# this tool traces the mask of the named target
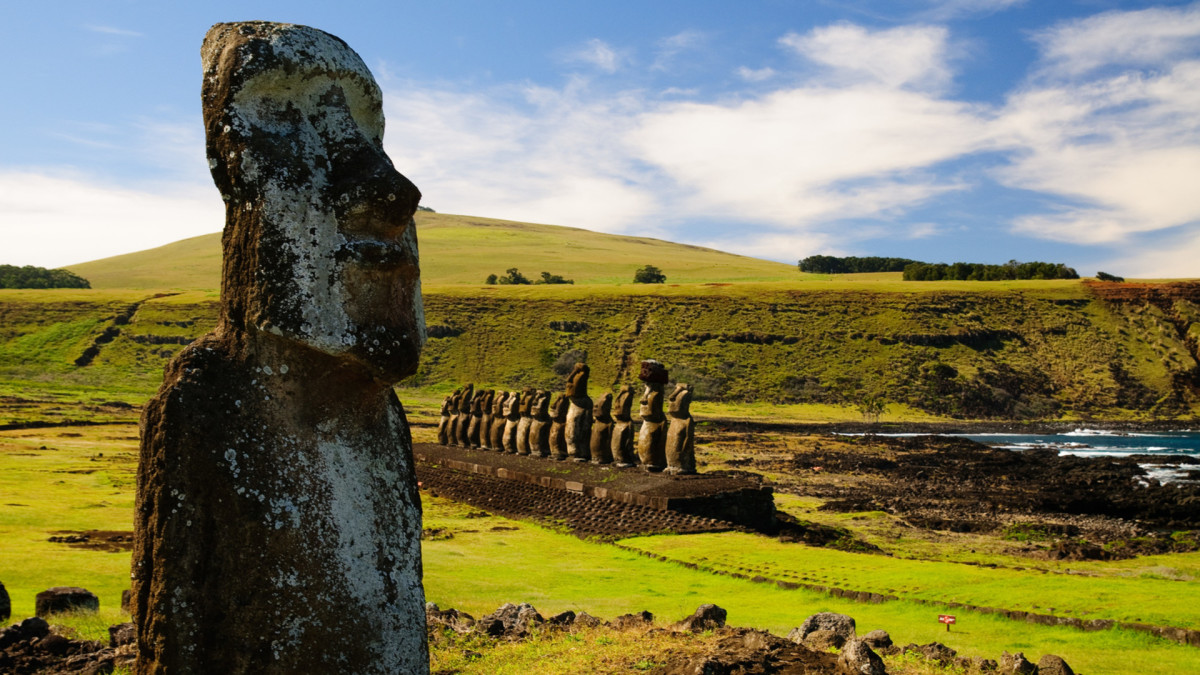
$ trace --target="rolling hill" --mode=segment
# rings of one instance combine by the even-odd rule
[[[655,239],[604,234],[576,228],[435,213],[419,212],[417,218],[423,285],[482,284],[489,274],[503,275],[508,268],[517,267],[529,278],[538,278],[542,270],[563,276],[580,284],[630,284],[635,270],[650,263],[665,271],[670,283],[794,280],[806,276],[790,265]],[[182,240],[166,246],[74,265],[67,268],[89,280],[95,289],[209,290],[219,288],[220,264],[220,232]]]

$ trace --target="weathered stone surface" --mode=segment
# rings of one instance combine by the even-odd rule
[[[0,622],[7,621],[11,615],[11,603],[10,598],[2,582],[0,584]]]
[[[614,419],[611,435],[611,452],[617,467],[626,468],[636,465],[638,458],[636,453],[634,424],[631,415],[631,408],[634,395],[634,389],[632,385],[624,385],[618,392],[612,414]]]
[[[203,46],[203,102],[210,169],[227,206],[220,320],[216,329],[182,350],[166,369],[163,386],[144,408],[132,572],[139,673],[428,672],[420,551],[421,517],[407,419],[391,385],[415,370],[425,336],[413,215],[421,194],[394,169],[382,148],[381,92],[359,57],[338,38],[308,27],[260,22],[218,24],[209,31]]]
[[[573,623],[578,626],[590,628],[596,627],[604,623],[602,620],[585,612],[580,612],[575,618]]]
[[[564,431],[568,455],[575,461],[588,461],[590,457],[590,445],[593,403],[587,391],[590,367],[583,363],[576,363],[567,378],[564,394],[569,402]]]
[[[925,645],[920,646],[918,650],[926,659],[943,663],[948,663],[957,656],[957,651],[939,642],[932,642]]]
[[[832,630],[822,629],[812,631],[803,637],[802,644],[816,651],[827,651],[831,649],[839,649],[847,643],[847,638]]]
[[[506,407],[508,396],[508,392],[501,391],[496,393],[492,401],[492,421],[489,435],[490,439],[490,449],[496,452],[504,452],[503,441],[504,431],[506,424]]]
[[[132,593],[130,589],[122,590],[121,599],[121,611],[127,613],[131,613],[132,609],[131,602],[132,604]]]
[[[664,366],[655,360],[642,361],[639,377],[646,385],[640,402],[639,414],[642,420],[637,441],[637,452],[642,466],[645,470],[654,472],[661,471],[666,467],[665,446],[667,425],[663,410],[664,387],[668,379],[668,373]]]
[[[725,626],[727,615],[727,610],[713,604],[703,604],[690,616],[675,624],[674,628],[678,630],[697,632],[719,628]]]
[[[519,413],[520,417],[518,421],[516,441],[516,449],[518,455],[530,455],[530,445],[529,438],[532,419],[532,410],[536,394],[535,389],[527,388],[522,391],[519,406]]]
[[[641,612],[621,615],[613,619],[610,623],[612,627],[618,630],[628,630],[638,628],[648,628],[653,625],[654,617],[649,611],[642,610]]]
[[[479,427],[479,448],[485,450],[491,450],[491,432],[493,417],[493,409],[496,390],[486,390],[483,394],[481,405],[481,413]]]
[[[448,395],[443,399],[439,413],[439,423],[437,429],[437,440],[439,444],[445,445],[449,444],[450,438],[451,410],[453,403],[453,395]]]
[[[454,609],[440,610],[436,603],[427,603],[425,609],[427,626],[431,629],[438,626],[449,628],[457,633],[464,634],[472,631],[476,623],[472,616],[464,612],[460,612]]]
[[[837,662],[839,670],[848,675],[886,675],[886,668],[881,658],[869,647],[865,641],[851,638],[841,649]]]
[[[611,443],[613,420],[611,413],[613,398],[611,393],[606,393],[598,399],[594,407],[593,420],[591,431],[590,448],[591,462],[598,464],[609,464],[613,462]]]
[[[882,649],[893,646],[893,643],[888,632],[881,629],[876,629],[863,636],[863,641],[874,650]]]
[[[678,383],[669,398],[668,419],[668,426],[665,443],[666,472],[673,474],[696,474],[695,448],[695,422],[690,413],[690,405],[693,395],[692,387],[684,383]]]
[[[520,412],[521,396],[520,392],[512,391],[505,400],[503,410],[505,421],[503,436],[503,453],[517,454],[517,443],[518,429],[521,417]]]
[[[44,618],[56,613],[71,611],[78,611],[95,612],[99,610],[99,600],[97,596],[86,589],[75,587],[54,587],[38,593],[35,597],[35,616]]]
[[[572,625],[576,618],[575,612],[570,610],[566,610],[547,619],[547,623],[553,626],[566,627]]]
[[[552,423],[549,412],[551,393],[539,389],[535,394],[529,432],[530,454],[539,457],[548,457],[550,453],[550,435]]]
[[[829,630],[841,636],[848,641],[856,636],[856,622],[851,616],[830,612],[822,612],[810,616],[797,628],[792,630],[787,637],[794,642],[802,642],[808,634],[818,630]]]
[[[1039,667],[1027,660],[1023,653],[1019,652],[1011,654],[1003,650],[1000,660],[998,672],[1004,675],[1037,675]]]
[[[28,618],[17,624],[0,630],[0,650],[5,650],[10,646],[19,642],[37,640],[49,634],[49,624],[43,619],[38,617]]]
[[[111,626],[108,629],[110,640],[109,646],[114,648],[129,644],[136,644],[136,628],[133,622],[128,622]]]
[[[544,618],[530,605],[526,603],[517,604],[507,603],[491,614],[482,617],[475,623],[475,630],[493,637],[503,637],[513,639],[517,639],[527,636],[529,629],[545,622]]]
[[[551,420],[549,439],[549,457],[557,461],[567,460],[568,450],[566,440],[566,427],[568,400],[565,395],[560,395],[552,402],[549,413]]]
[[[1074,671],[1061,657],[1051,654],[1046,654],[1040,658],[1037,667],[1037,671],[1038,675],[1075,675]]]

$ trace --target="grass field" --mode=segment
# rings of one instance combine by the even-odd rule
[[[572,608],[605,618],[648,609],[661,621],[677,621],[708,601],[728,609],[730,624],[768,629],[782,635],[815,611],[840,611],[856,617],[860,633],[881,627],[899,643],[941,641],[965,654],[996,658],[1002,650],[1060,654],[1081,673],[1180,673],[1200,670],[1200,651],[1124,630],[1089,633],[1066,628],[1048,628],[958,610],[959,624],[949,636],[935,620],[940,608],[904,602],[859,604],[804,590],[789,590],[686,568],[605,544],[585,541],[531,524],[480,514],[472,508],[426,496],[426,527],[441,528],[451,536],[423,542],[427,599],[480,616],[507,602],[530,602],[546,615]],[[32,614],[34,593],[57,584],[87,587],[101,597],[101,621],[81,621],[83,634],[123,620],[118,608],[121,590],[128,587],[129,554],[84,550],[46,541],[59,530],[127,530],[131,528],[137,427],[128,425],[0,431],[0,576],[13,600],[14,618]],[[808,576],[859,588],[882,586],[917,597],[1045,608],[1078,616],[1125,616],[1176,625],[1196,621],[1196,584],[1137,578],[1081,579],[1037,571],[987,570],[972,566],[893,559],[782,544],[761,537],[729,534],[638,538],[624,544],[710,564]],[[578,638],[556,638],[505,647],[498,653],[506,666],[482,662],[463,672],[520,672],[515,666],[537,662],[538,655],[561,654],[565,664],[606,653],[618,661],[634,653],[630,639],[601,632]],[[1196,556],[1164,556],[1156,563],[1195,571]],[[462,650],[437,656],[439,663],[458,663]]]

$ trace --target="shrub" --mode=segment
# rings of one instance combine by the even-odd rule
[[[1122,277],[1118,276],[1107,273],[1102,271],[1098,271],[1095,276],[1096,280],[1107,282],[1123,282],[1126,280]]]
[[[498,278],[498,283],[502,285],[530,285],[532,282],[520,272],[516,267],[506,270],[506,275]]]
[[[572,284],[575,282],[571,279],[566,279],[560,275],[554,275],[548,272],[544,271],[541,274],[541,279],[533,283],[538,284]]]
[[[0,288],[19,288],[38,289],[61,288],[90,288],[90,283],[85,279],[65,269],[50,269],[33,266],[24,266],[0,265]]]
[[[551,368],[556,375],[565,376],[569,374],[577,362],[586,363],[587,357],[587,353],[583,351],[573,349],[563,353],[552,363]]]
[[[658,268],[652,265],[646,265],[636,271],[633,280],[634,283],[665,283],[666,279],[666,275]]]

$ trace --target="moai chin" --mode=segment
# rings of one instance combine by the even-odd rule
[[[550,442],[551,420],[549,413],[550,399],[550,393],[543,390],[538,390],[535,395],[532,411],[532,420],[530,424],[529,434],[530,454],[539,457],[547,457],[550,453]]]
[[[549,439],[549,458],[559,462],[568,459],[568,452],[566,440],[566,427],[568,407],[568,398],[561,393],[553,402],[550,407],[549,413],[551,420]]]
[[[590,369],[585,363],[576,363],[567,379],[564,393],[569,402],[565,430],[565,437],[568,455],[575,461],[584,462],[590,459],[590,437],[593,403],[587,392],[588,380]]]
[[[492,420],[489,434],[491,450],[497,452],[504,452],[503,439],[506,420],[505,413],[507,401],[508,393],[503,391],[497,391],[492,400]]]
[[[442,445],[448,445],[449,435],[448,433],[451,417],[450,410],[453,403],[452,396],[447,395],[441,404],[439,422],[437,429],[437,435],[438,443]]]
[[[663,412],[664,387],[668,380],[668,372],[662,364],[654,360],[646,360],[642,362],[639,377],[646,385],[640,403],[639,414],[642,420],[642,424],[638,434],[637,447],[640,462],[645,470],[653,472],[661,471],[666,467],[665,448],[666,422]]]
[[[421,195],[383,153],[381,93],[362,60],[340,39],[309,27],[261,22],[215,24],[204,39],[202,92],[209,167],[226,205],[220,318],[216,329],[185,348],[167,365],[162,386],[143,411],[132,571],[132,600],[138,643],[136,673],[428,673],[420,543],[421,510],[405,413],[391,385],[415,371],[425,336],[413,215]]]
[[[613,399],[612,393],[605,393],[598,401],[595,406],[591,431],[590,446],[591,462],[598,464],[609,464],[613,462],[613,456],[611,448],[611,439],[614,420],[611,414]]]
[[[469,433],[469,427],[472,416],[472,410],[474,394],[473,384],[468,383],[463,389],[462,395],[459,404],[459,414],[457,420],[456,436],[458,441],[457,445],[466,448],[470,448]]]
[[[505,401],[504,408],[505,423],[503,433],[503,452],[510,454],[516,454],[517,431],[520,420],[520,392],[511,391]]]
[[[666,472],[673,474],[696,474],[695,451],[694,447],[695,422],[690,413],[690,405],[693,395],[692,386],[684,383],[678,383],[669,397],[668,418],[668,427],[666,436],[665,455],[667,465]]]
[[[613,415],[614,420],[611,432],[611,451],[615,462],[615,466],[619,468],[628,468],[636,465],[638,460],[635,448],[635,433],[631,415],[631,408],[634,395],[634,389],[632,385],[623,385],[616,396]]]
[[[493,417],[493,407],[495,394],[495,390],[486,390],[483,394],[481,405],[481,413],[479,425],[479,448],[483,450],[491,450],[491,429]]]
[[[519,419],[517,428],[516,445],[517,454],[524,455],[530,455],[530,431],[532,420],[532,411],[535,395],[535,390],[531,388],[525,388],[522,393],[519,405]]]

